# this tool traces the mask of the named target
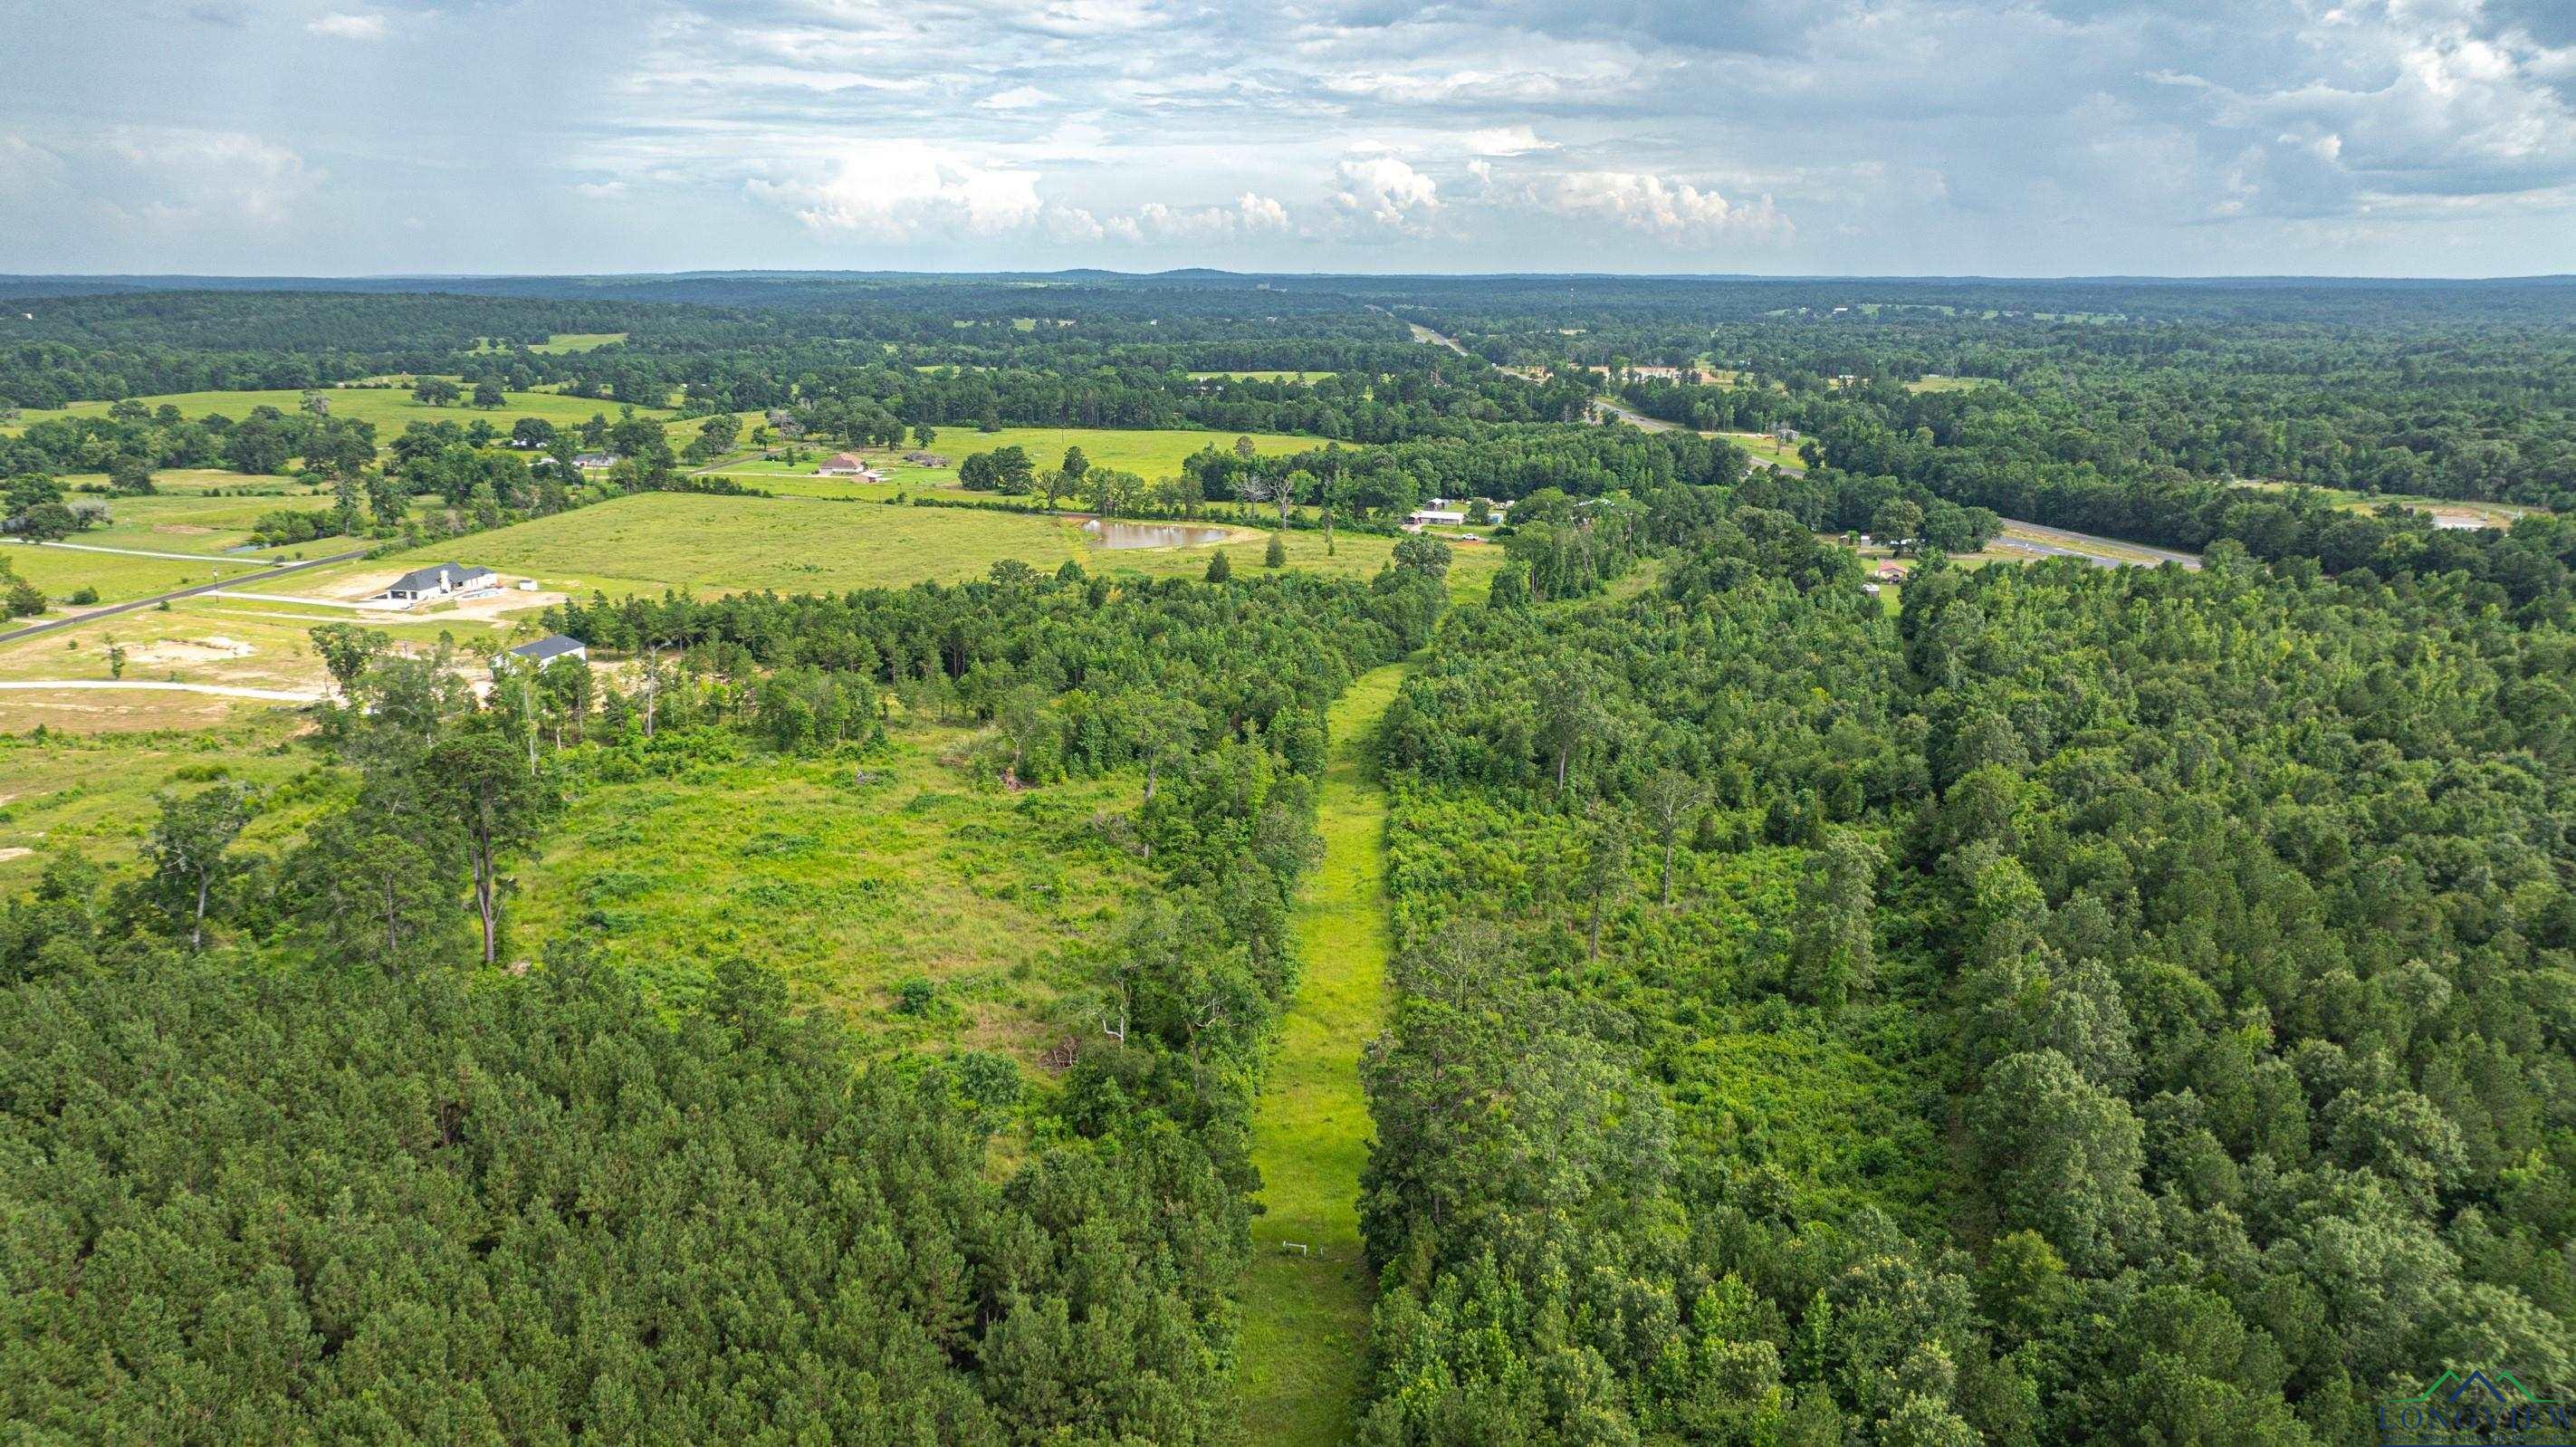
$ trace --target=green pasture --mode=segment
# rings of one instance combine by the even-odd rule
[[[219,559],[210,557],[168,558],[92,550],[87,534],[73,540],[87,546],[67,547],[18,544],[0,545],[0,560],[5,560],[16,574],[46,593],[54,614],[78,610],[65,605],[67,596],[84,587],[97,590],[99,603],[114,603],[259,571],[275,564],[264,556],[249,554]]]
[[[1076,521],[982,508],[911,507],[872,503],[645,492],[380,559],[322,569],[290,591],[313,592],[359,569],[379,571],[454,559],[487,565],[506,575],[536,578],[549,589],[633,594],[684,588],[710,593],[762,589],[793,592],[951,582],[985,577],[995,562],[1012,557],[1050,574],[1070,559],[1097,573],[1196,576],[1206,568],[1211,548],[1114,550],[1095,547]],[[1289,566],[1368,577],[1385,564],[1394,546],[1389,537],[1344,533],[1330,556],[1321,533],[1300,530],[1286,534]],[[1260,572],[1267,536],[1247,529],[1242,541],[1225,546],[1239,576]],[[1479,587],[1499,561],[1499,548],[1461,548],[1462,586]]]
[[[773,476],[811,476],[815,468],[836,452],[849,451],[885,473],[892,482],[916,487],[953,481],[955,468],[968,455],[1019,445],[1040,469],[1058,467],[1069,448],[1079,447],[1093,466],[1133,472],[1153,482],[1181,476],[1184,459],[1206,448],[1231,449],[1239,436],[1249,435],[1258,455],[1284,455],[1324,446],[1324,440],[1280,434],[1185,430],[1006,427],[987,433],[968,427],[938,428],[929,448],[845,448],[826,443],[799,443],[806,456],[799,464],[757,461],[725,465],[718,471],[750,479]],[[925,450],[949,459],[949,468],[925,469],[903,461],[903,453]]]
[[[75,535],[67,541],[156,551],[217,553],[247,542],[258,519],[273,512],[330,512],[334,502],[329,494],[297,490],[291,493],[238,496],[176,491],[146,496],[98,498],[110,507],[110,523]],[[317,544],[308,543],[297,546],[308,550]]]
[[[612,400],[573,397],[551,392],[507,392],[500,408],[478,409],[464,403],[436,407],[416,400],[408,387],[322,388],[331,416],[374,423],[380,442],[389,442],[412,422],[450,421],[464,426],[480,416],[505,433],[516,418],[535,415],[561,426],[580,424],[596,413],[616,421],[623,404]],[[151,410],[167,403],[191,420],[216,412],[237,421],[264,405],[292,415],[300,409],[303,392],[292,389],[255,391],[207,391],[133,398]],[[53,410],[26,410],[15,428],[51,419],[107,415],[112,403],[86,400]],[[639,415],[667,420],[674,415],[668,408],[637,407]]]

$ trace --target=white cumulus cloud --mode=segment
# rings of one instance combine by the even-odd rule
[[[309,33],[338,39],[359,40],[380,40],[387,35],[387,20],[383,15],[373,14],[331,12],[308,21],[305,28]]]
[[[1565,215],[1603,218],[1677,244],[1710,239],[1722,235],[1785,234],[1790,225],[1766,197],[1752,205],[1736,205],[1716,191],[1646,173],[1599,170],[1561,174],[1535,184],[1531,197],[1540,207]]]
[[[789,208],[806,226],[820,233],[848,233],[888,240],[903,240],[927,233],[999,234],[1037,223],[1043,209],[1034,172],[986,162],[918,139],[857,142],[843,147],[824,175],[784,181],[755,179],[746,184],[750,195]]]
[[[1468,133],[1463,139],[1465,149],[1473,155],[1487,157],[1524,155],[1531,152],[1556,149],[1554,144],[1538,137],[1532,128],[1526,125],[1482,129]]]
[[[1418,224],[1423,214],[1439,207],[1436,182],[1401,159],[1386,154],[1341,161],[1336,168],[1333,205],[1347,217],[1402,230]]]

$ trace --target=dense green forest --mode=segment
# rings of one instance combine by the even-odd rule
[[[2569,893],[2572,639],[2562,592],[2526,609],[2463,573],[2381,578],[2265,568],[2223,544],[2203,574],[2048,565],[1919,576],[1894,620],[1861,603],[1838,556],[1752,520],[1719,525],[1656,593],[1626,603],[1458,614],[1392,713],[1382,750],[1400,799],[1391,844],[1402,1013],[1369,1078],[1380,1132],[1365,1209],[1382,1283],[1372,1442],[2365,1442],[2370,1406],[2449,1362],[2510,1361],[2526,1381],[2569,1382],[2576,1104],[2576,897]]]

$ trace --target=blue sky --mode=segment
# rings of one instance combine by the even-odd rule
[[[8,3],[11,84],[0,88],[0,270],[354,274],[795,267],[933,269],[1215,266],[1302,271],[1539,270],[2048,275],[2309,273],[2475,275],[2576,271],[2576,0],[1764,0],[1260,0],[705,0],[635,4],[174,0],[94,6]]]

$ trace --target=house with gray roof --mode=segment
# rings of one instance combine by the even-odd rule
[[[542,669],[560,660],[569,660],[578,663],[587,661],[587,645],[579,639],[558,633],[514,648],[493,657],[492,666],[495,672],[502,671],[513,659],[524,665]]]
[[[486,566],[443,563],[409,571],[395,580],[378,596],[400,603],[411,604],[430,599],[498,586],[497,575]]]

